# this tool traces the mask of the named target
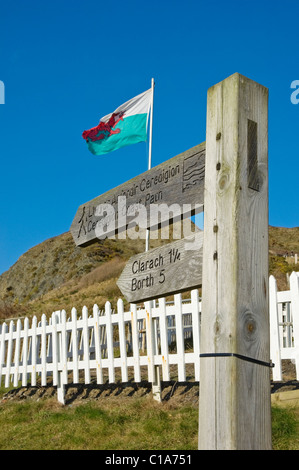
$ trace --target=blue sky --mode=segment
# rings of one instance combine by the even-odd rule
[[[205,140],[207,89],[237,71],[269,88],[269,224],[276,226],[294,227],[299,225],[298,210],[298,139],[299,105],[291,103],[291,82],[298,79],[299,1],[253,0],[234,1],[172,0],[117,0],[110,2],[99,0],[38,0],[0,0],[0,80],[5,84],[5,104],[0,104],[0,149],[1,165],[0,208],[0,273],[8,269],[28,249],[46,239],[68,231],[78,207],[83,203],[147,170],[148,149],[145,142],[124,148],[105,156],[92,156],[81,136],[83,131],[96,125],[101,117],[111,112],[124,102],[149,88],[153,76],[155,84],[152,166],[156,165]]]

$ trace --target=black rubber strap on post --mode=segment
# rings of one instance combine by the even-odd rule
[[[236,357],[239,359],[258,364],[264,366],[272,368],[276,365],[271,362],[270,363],[256,359],[242,355],[235,353],[204,353],[199,355],[199,357]]]

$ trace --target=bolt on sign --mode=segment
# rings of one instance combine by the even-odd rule
[[[129,227],[137,225],[141,228],[149,228],[156,229],[167,224],[203,211],[203,203],[205,168],[205,142],[204,142],[170,159],[117,187],[81,205],[78,209],[70,228],[73,238],[77,246],[84,246],[103,238],[112,237],[125,231]],[[122,238],[126,238],[125,234]]]
[[[123,294],[130,303],[134,303],[149,300],[199,287],[202,281],[202,258],[203,232],[197,232],[192,236],[179,240],[134,256],[130,258],[118,280],[117,284]]]

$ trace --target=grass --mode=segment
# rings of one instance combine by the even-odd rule
[[[160,404],[148,397],[121,399],[116,398],[105,400],[96,400],[70,406],[61,406],[55,398],[42,399],[38,401],[28,399],[24,402],[4,401],[0,406],[0,450],[154,450],[196,450],[198,437],[198,408],[194,405],[170,404],[166,402]],[[274,450],[299,450],[299,408],[280,408],[276,405],[272,410],[272,437]]]
[[[61,407],[55,398],[37,402],[31,401],[20,403],[6,403],[0,407],[0,450],[109,450],[196,449],[197,443],[197,409],[187,406],[175,409],[168,409],[148,399],[130,399],[117,406],[117,400],[112,405],[111,400],[105,404],[96,401],[77,406]]]
[[[299,450],[299,407],[291,407],[284,408],[277,406],[272,406],[272,436],[273,448],[276,450]]]

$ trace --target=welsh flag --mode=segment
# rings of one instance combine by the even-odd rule
[[[108,153],[123,147],[129,145],[147,140],[147,126],[148,116],[150,109],[152,94],[151,88],[121,105],[112,113],[101,118],[99,124],[95,127],[83,132],[82,137],[86,140],[89,150],[95,155],[100,155]]]

